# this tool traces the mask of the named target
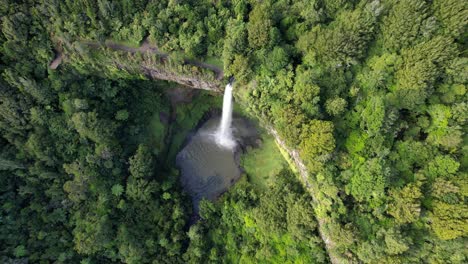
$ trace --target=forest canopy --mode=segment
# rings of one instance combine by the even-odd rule
[[[466,89],[468,78],[467,40],[468,2],[461,0],[238,0],[223,1],[191,0],[54,1],[49,0],[0,0],[0,263],[447,263],[466,263],[468,226],[467,124],[468,96]],[[181,186],[174,158],[188,132],[195,127],[209,109],[220,108],[215,97],[231,76],[235,79],[235,100],[244,113],[276,133],[288,162],[262,187],[251,180],[256,175],[247,175],[217,201],[202,201],[198,220],[194,220],[191,201]],[[167,96],[168,90],[175,89],[174,82],[216,90],[175,107]],[[164,115],[176,116],[172,123],[164,122]]]

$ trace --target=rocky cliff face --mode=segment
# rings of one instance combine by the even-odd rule
[[[222,70],[213,65],[206,64],[198,61],[185,59],[183,63],[196,68],[208,70],[214,73],[213,75],[205,75],[198,71],[181,73],[164,66],[160,61],[156,62],[148,58],[139,62],[125,63],[119,60],[111,60],[105,63],[110,63],[114,65],[119,69],[129,72],[140,73],[151,79],[171,81],[178,83],[186,87],[207,90],[217,92],[223,92],[224,86],[222,81],[223,75]],[[313,203],[316,205],[320,203],[317,199],[318,190],[316,185],[309,178],[309,173],[300,156],[298,151],[287,146],[278,133],[273,127],[267,124],[265,128],[273,135],[279,146],[285,150],[291,158],[300,175],[300,179],[313,198]],[[337,252],[334,240],[328,233],[327,225],[331,220],[328,218],[317,218],[320,236],[324,242],[332,263],[350,263],[350,260]],[[138,49],[107,44],[107,49],[124,51],[131,55],[139,53],[144,57],[151,53],[156,53],[160,58],[167,59],[169,55],[161,53],[154,48],[149,48],[144,46]],[[86,45],[96,49],[104,46],[93,42],[86,43]],[[60,64],[61,60],[53,67],[55,68]]]
[[[223,87],[221,80],[210,80],[198,77],[199,76],[191,76],[173,72],[167,70],[162,68],[153,67],[149,67],[142,64],[141,69],[143,74],[148,77],[152,79],[164,80],[168,81],[172,81],[191,88],[207,90],[218,92],[223,92]]]
[[[159,51],[157,47],[150,45],[148,41],[144,41],[142,46],[136,48],[127,46],[110,41],[102,42],[83,40],[74,42],[70,42],[58,39],[56,48],[57,52],[56,57],[49,65],[50,69],[54,70],[64,61],[76,61],[80,63],[89,59],[89,52],[101,53],[100,57],[91,63],[90,67],[95,69],[104,71],[108,65],[113,65],[119,69],[132,73],[141,74],[151,79],[171,81],[192,88],[219,92],[223,92],[223,71],[220,67],[194,59],[185,58],[174,64],[169,54]],[[63,53],[64,47],[66,47],[67,52]]]
[[[299,155],[298,151],[287,146],[285,142],[281,138],[277,131],[272,127],[267,125],[266,128],[269,133],[273,136],[280,147],[286,151],[292,160],[294,164],[300,175],[300,179],[304,185],[311,195],[313,200],[314,206],[319,203],[316,196],[318,192],[316,184],[312,183],[309,178],[309,173],[305,165]],[[351,261],[345,257],[338,253],[336,253],[336,248],[335,243],[330,235],[328,234],[326,225],[329,219],[317,218],[319,232],[320,236],[324,242],[327,251],[330,258],[331,263],[336,264],[347,263],[351,263]]]

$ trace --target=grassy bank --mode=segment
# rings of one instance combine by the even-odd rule
[[[261,134],[262,145],[258,148],[252,149],[241,157],[241,166],[244,168],[250,182],[255,186],[261,190],[267,190],[268,186],[277,174],[285,167],[286,163],[277,146],[273,137],[265,132]]]

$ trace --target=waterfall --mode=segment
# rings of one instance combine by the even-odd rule
[[[230,83],[226,85],[224,93],[223,101],[222,118],[218,129],[216,133],[216,140],[218,145],[222,146],[226,148],[233,148],[236,144],[232,134],[231,121],[232,123],[232,84]]]

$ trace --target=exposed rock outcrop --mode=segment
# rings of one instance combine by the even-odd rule
[[[131,65],[113,61],[112,63],[120,69],[130,72],[135,72],[140,73],[151,79],[164,80],[175,82],[187,87],[191,88],[208,90],[218,92],[222,92],[224,86],[222,82],[223,72],[217,66],[190,59],[184,59],[183,64],[210,71],[214,73],[212,76],[205,76],[196,73],[192,74],[179,72],[172,70],[164,65],[164,61],[169,60],[169,55],[161,52],[155,47],[146,42],[139,48],[134,48],[109,42],[103,44],[96,42],[87,41],[81,43],[93,49],[106,48],[113,50],[126,52],[129,54],[142,54],[143,56],[153,54],[157,55],[161,61],[156,62],[149,59],[140,63]],[[312,197],[314,205],[318,205],[320,203],[317,198],[318,192],[317,184],[310,181],[309,177],[309,173],[297,150],[289,148],[274,128],[265,124],[266,128],[274,137],[279,146],[285,150],[291,158],[300,175],[300,179]],[[317,218],[319,234],[325,244],[326,249],[331,261],[333,264],[344,263],[353,263],[350,259],[337,252],[335,240],[329,234],[327,225],[332,220],[328,218]]]
[[[69,55],[74,56],[83,52],[83,48],[77,48],[77,46],[86,47],[94,50],[101,49],[105,49],[117,52],[123,52],[133,56],[139,55],[141,59],[136,66],[134,61],[127,63],[123,63],[109,58],[105,58],[105,62],[101,61],[96,61],[96,65],[105,63],[114,65],[120,69],[130,72],[140,73],[151,79],[163,80],[175,82],[191,88],[208,90],[218,92],[222,92],[224,86],[222,82],[224,75],[222,69],[215,65],[210,64],[194,59],[185,58],[180,61],[179,67],[171,68],[168,64],[171,59],[171,55],[160,51],[156,46],[152,46],[146,39],[139,48],[128,46],[110,41],[102,42],[84,40],[75,42],[74,43],[63,41],[59,39],[56,58],[50,63],[49,67],[54,70],[62,63],[63,56],[68,55],[62,52],[62,45],[66,45],[69,50],[75,50]],[[189,67],[188,73],[180,69],[180,68]],[[158,56],[158,60],[151,59],[151,56]]]
[[[220,80],[210,80],[199,78],[195,76],[184,75],[179,73],[171,72],[163,68],[153,67],[149,67],[142,64],[141,70],[144,75],[152,79],[172,81],[191,88],[209,90],[211,91],[222,92],[222,87],[224,87]]]
[[[285,142],[281,138],[277,131],[272,127],[267,125],[266,128],[269,133],[273,136],[280,147],[288,153],[300,175],[300,179],[304,185],[311,195],[314,205],[318,204],[317,193],[318,193],[317,186],[309,181],[309,173],[297,150],[289,148]],[[345,257],[340,254],[336,253],[336,244],[332,238],[327,234],[325,226],[329,219],[319,218],[317,217],[319,235],[324,242],[328,254],[330,258],[331,263],[335,264],[350,263],[352,262]]]

